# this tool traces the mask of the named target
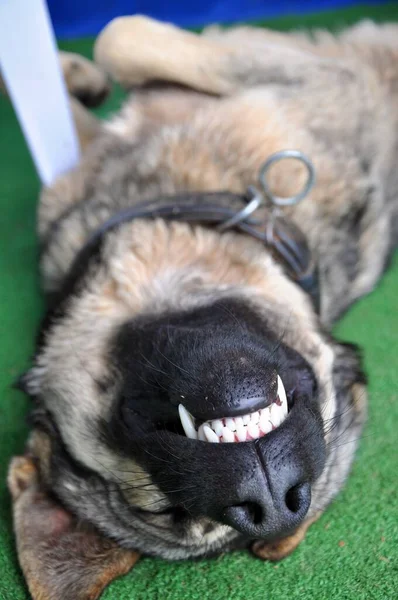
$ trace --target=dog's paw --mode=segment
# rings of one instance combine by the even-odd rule
[[[77,54],[65,52],[60,52],[60,61],[66,85],[70,94],[85,106],[91,108],[98,106],[105,100],[110,91],[110,86],[106,75],[101,68],[85,58]]]
[[[13,458],[10,464],[8,473],[7,484],[13,500],[16,501],[24,491],[36,484],[38,480],[38,475],[36,467],[32,459],[27,456],[18,456]]]

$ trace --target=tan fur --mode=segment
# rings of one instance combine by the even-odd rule
[[[97,120],[86,110],[82,106],[79,101],[78,101],[72,97],[70,99],[70,103],[73,119],[75,123],[81,149],[86,150],[87,146],[91,144],[100,131],[100,126]]]
[[[246,236],[157,220],[128,222],[106,236],[99,264],[91,265],[87,285],[71,298],[64,315],[50,329],[30,375],[30,390],[55,422],[69,455],[108,483],[110,491],[120,490],[131,506],[143,508],[155,503],[158,509],[168,508],[168,500],[138,463],[108,446],[94,426],[109,419],[119,387],[118,374],[111,372],[109,354],[112,338],[124,323],[138,316],[185,310],[231,297],[251,303],[263,316],[273,334],[308,360],[317,378],[328,451],[326,467],[312,488],[312,504],[305,523],[292,536],[272,544],[256,543],[253,551],[262,558],[277,560],[289,554],[305,536],[306,531],[345,482],[366,412],[366,391],[360,379],[353,381],[348,360],[358,360],[324,331],[352,302],[375,287],[395,240],[392,223],[396,217],[398,180],[395,163],[398,140],[398,29],[363,24],[336,37],[317,31],[313,39],[301,34],[285,34],[241,28],[226,32],[213,28],[199,36],[141,17],[115,19],[98,38],[95,49],[96,59],[112,78],[129,87],[161,80],[170,87],[137,91],[110,121],[100,126],[78,105],[75,119],[85,151],[80,165],[41,193],[38,227],[43,249],[41,264],[44,288],[51,293],[59,290],[79,250],[98,227],[119,210],[156,197],[190,191],[245,191],[248,185],[258,185],[259,166],[274,152],[288,148],[300,149],[312,159],[317,173],[317,184],[303,203],[283,211],[303,230],[320,267],[321,309],[318,319],[308,297],[287,276],[262,244]],[[43,482],[49,481],[73,504],[84,490],[103,492],[95,481],[85,481],[66,469],[57,478],[49,458],[53,451],[37,431],[29,442],[41,466]],[[112,515],[95,508],[81,495],[81,513],[122,544],[133,546],[129,528],[130,512],[111,522]],[[303,186],[305,170],[293,160],[273,167],[268,180],[275,195],[293,195]],[[219,539],[233,539],[234,532],[220,524],[207,534],[207,521],[193,523],[187,535],[191,556],[200,555],[201,546]],[[17,490],[23,488],[11,474],[10,487],[14,494],[17,536],[23,523]],[[342,422],[348,424],[338,434],[339,444],[333,447],[333,423],[339,408],[343,411]],[[147,516],[148,529],[167,522],[168,516]],[[163,554],[178,559],[182,555],[167,547]],[[99,384],[105,378],[111,382],[104,390]],[[26,511],[35,500],[26,496]],[[112,560],[106,579],[115,573]],[[23,464],[11,468],[17,474]],[[176,83],[192,89],[175,88]]]
[[[83,94],[90,94],[91,96],[106,95],[110,89],[107,77],[104,71],[87,59],[80,55],[68,52],[59,52],[59,58],[64,78],[66,84],[70,95],[78,97]]]
[[[100,536],[94,529],[79,525],[64,509],[48,497],[39,482],[39,478],[35,465],[30,457],[15,457],[11,464],[8,479],[8,484],[13,500],[14,524],[17,541],[18,557],[33,600],[96,600],[109,582],[119,576],[128,572],[139,558],[137,553],[121,549],[114,543]]]
[[[368,60],[367,36],[361,44],[351,42],[347,33],[341,42],[320,41],[315,45],[294,36],[276,36],[265,31],[256,32],[254,43],[245,29],[217,36],[217,43],[207,37],[199,37],[138,16],[113,21],[98,38],[96,54],[102,65],[117,79],[120,64],[132,78],[159,79],[177,81],[212,93],[233,94],[231,98],[216,100],[187,95],[184,110],[178,109],[181,119],[175,120],[174,99],[184,105],[182,92],[150,94],[148,107],[145,94],[132,99],[118,117],[105,128],[129,145],[143,136],[141,161],[147,173],[166,173],[161,185],[162,193],[191,189],[244,191],[249,184],[255,183],[260,165],[274,151],[289,148],[299,148],[311,157],[317,170],[317,184],[308,200],[294,209],[285,211],[305,230],[312,247],[327,253],[334,244],[331,233],[353,204],[360,203],[375,180],[383,180],[394,156],[395,130],[398,119],[396,104],[390,101],[388,87],[393,77],[382,68],[376,69]],[[343,282],[345,276],[337,261],[333,262],[333,282],[338,279],[348,303],[371,290],[381,271],[385,254],[390,243],[389,228],[390,218],[379,192],[375,192],[368,210],[372,227],[368,227],[359,243],[360,250],[358,275]],[[98,167],[118,143],[108,133],[87,156],[78,170],[55,184],[54,191],[62,185],[61,204],[47,199],[48,191],[43,198],[39,222],[41,232],[60,209],[82,197],[79,180],[91,185]],[[377,120],[358,140],[359,148],[357,156],[346,153],[349,143],[326,145],[323,139],[314,136],[310,131],[329,127],[331,122],[336,136],[354,138],[365,117],[352,109],[357,106]],[[296,165],[285,163],[272,170],[269,182],[275,194],[289,194],[300,189],[305,172]],[[271,86],[276,67],[282,80],[301,76],[306,87],[295,95],[285,94],[282,103]],[[322,315],[325,323],[333,319],[335,300],[328,289],[323,295]],[[361,171],[361,151],[377,157],[372,177],[364,177]],[[206,68],[197,69],[203,80],[196,84],[190,80],[193,60],[199,65],[202,60],[206,60]],[[148,186],[138,192],[140,201],[154,194]],[[219,79],[230,82],[231,89],[227,92],[220,89]],[[260,79],[250,89],[250,68]],[[387,46],[385,62],[393,59],[395,50]],[[168,49],[166,65],[159,53],[166,44]],[[342,46],[340,62],[336,62],[334,48]],[[231,54],[225,61],[225,46]],[[229,35],[234,43],[229,46]]]
[[[116,20],[101,34],[96,45],[96,58],[116,78],[128,86],[158,78],[180,83],[215,94],[233,95],[220,101],[178,91],[143,92],[128,102],[121,114],[106,124],[102,135],[88,151],[77,170],[60,178],[52,188],[43,192],[39,212],[39,232],[45,236],[52,222],[83,199],[92,187],[107,189],[130,165],[121,161],[116,172],[102,170],[104,162],[118,146],[128,145],[144,136],[140,151],[140,177],[165,173],[159,189],[165,194],[181,190],[229,190],[241,192],[256,179],[260,165],[267,156],[286,147],[300,148],[311,157],[317,170],[317,184],[309,199],[287,212],[307,234],[312,247],[330,252],[333,222],[340,220],[369,183],[360,174],[360,156],[330,155],[330,149],[308,133],[308,126],[321,127],[332,121],[335,131],[347,130],[347,111],[351,111],[348,121],[353,132],[362,117],[351,110],[360,103],[372,113],[379,113],[386,91],[379,83],[385,74],[371,69],[361,58],[361,44],[352,45],[350,37],[356,38],[356,29],[340,41],[318,34],[316,45],[301,37],[238,29],[226,34],[214,31],[202,38],[140,17]],[[234,234],[220,235],[212,232],[176,224],[168,225],[159,222],[127,224],[107,241],[105,267],[93,278],[90,294],[75,300],[68,318],[55,329],[37,369],[41,389],[66,400],[67,421],[63,424],[63,403],[56,408],[61,429],[76,457],[83,457],[95,471],[100,465],[124,478],[117,464],[120,459],[105,449],[95,465],[95,450],[80,418],[82,408],[73,398],[73,388],[61,373],[79,373],[85,384],[87,414],[106,415],[106,400],[99,403],[93,382],[107,369],[103,357],[109,336],[118,324],[143,311],[159,313],[169,306],[177,310],[205,300],[207,288],[213,299],[233,291],[250,297],[266,310],[279,308],[279,319],[289,320],[295,333],[286,340],[314,364],[321,381],[325,381],[325,420],[333,417],[335,410],[331,373],[334,354],[320,338],[308,300],[265,255],[262,245]],[[381,208],[382,198],[375,197],[369,209],[371,226],[360,241],[359,273],[356,280],[343,283],[345,275],[336,263],[332,286],[337,282],[353,299],[370,290],[380,273],[389,237],[387,230],[389,216]],[[50,290],[56,289],[88,235],[115,211],[111,203],[99,213],[92,211],[82,224],[78,211],[62,224],[56,242],[43,257],[44,285]],[[281,105],[276,94],[262,84],[240,92],[239,65],[261,49],[269,51],[258,58],[265,73],[278,65],[288,78],[298,69],[307,77],[307,104],[287,95]],[[276,166],[270,174],[270,186],[277,195],[292,195],[303,185],[304,171],[295,162]],[[369,142],[377,146],[380,173],[387,165],[394,141],[389,120],[381,117],[375,130],[369,132]],[[342,111],[338,80],[360,70],[360,85],[346,85]],[[335,300],[329,289],[323,295],[322,318],[327,324],[332,318]],[[155,195],[152,187],[137,187],[137,201]],[[63,339],[69,348],[71,330],[76,338],[75,356],[62,350]],[[396,111],[389,102],[382,110],[397,120]],[[348,59],[333,70],[335,56]],[[161,51],[167,45],[167,65]],[[177,119],[174,101],[181,103]],[[327,102],[323,102],[324,89],[328,89]],[[199,68],[202,60],[206,61],[206,70]]]
[[[97,39],[94,52],[96,62],[117,81],[128,87],[135,85],[141,85],[150,79],[177,82],[200,90],[207,91],[212,81],[212,67],[217,69],[217,62],[220,54],[227,57],[231,55],[229,48],[225,50],[210,42],[204,47],[200,38],[168,24],[159,23],[145,17],[135,16],[116,19],[109,24]],[[226,93],[230,88],[228,82],[218,82],[216,93]],[[166,47],[178,62],[169,59],[169,54],[164,51]]]
[[[331,371],[333,364],[333,354],[317,332],[317,323],[306,295],[282,274],[282,270],[262,251],[260,243],[231,233],[221,237],[218,233],[200,228],[192,230],[188,225],[175,223],[168,226],[162,221],[152,223],[136,221],[111,234],[104,250],[104,263],[99,272],[91,278],[90,293],[74,300],[67,317],[52,330],[37,365],[37,384],[48,403],[48,407],[56,416],[63,438],[74,456],[98,473],[104,470],[117,482],[130,481],[130,473],[140,470],[134,461],[123,460],[89,434],[90,422],[97,417],[108,419],[114,390],[99,400],[96,381],[107,374],[106,352],[109,338],[119,325],[142,313],[156,314],[169,309],[187,309],[206,303],[210,294],[213,299],[226,297],[231,294],[248,298],[264,311],[274,310],[278,336],[284,331],[286,342],[303,353],[313,363],[321,381],[326,381],[329,389],[325,389],[325,417],[333,414],[335,409],[331,384]],[[131,491],[131,500],[144,507],[150,498],[165,502],[154,486],[137,492]],[[72,230],[71,246],[76,239],[76,228]],[[293,337],[286,327],[287,322],[294,328]],[[146,474],[140,471],[139,478],[142,484]],[[306,348],[301,347],[305,337]],[[47,273],[51,270],[46,264]]]
[[[312,518],[305,521],[294,534],[284,539],[269,543],[267,543],[260,541],[253,543],[252,550],[255,555],[263,560],[267,560],[275,562],[282,560],[291,554],[304,539],[310,526],[319,518],[320,514],[317,514]]]

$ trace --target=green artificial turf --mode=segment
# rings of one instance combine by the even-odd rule
[[[296,600],[301,599],[366,600],[394,599],[398,597],[398,462],[397,458],[398,432],[398,369],[397,346],[398,324],[398,261],[396,260],[376,291],[357,304],[335,329],[339,338],[359,343],[364,349],[366,366],[370,379],[370,403],[369,420],[352,475],[346,488],[320,521],[312,527],[307,538],[292,556],[277,565],[263,563],[242,552],[199,562],[171,563],[158,559],[142,559],[129,575],[113,583],[104,594],[104,600],[172,600],[181,599],[204,600]],[[39,185],[28,153],[11,108],[6,100],[0,99],[0,439],[0,600],[22,600],[28,597],[16,560],[12,530],[9,499],[5,483],[7,465],[11,456],[21,452],[27,432],[25,421],[28,402],[21,393],[10,388],[14,379],[30,362],[35,331],[44,306],[39,292],[37,270],[37,242],[35,234],[35,213]],[[280,29],[310,26],[342,27],[363,17],[398,21],[398,6],[396,2],[377,7],[363,7],[297,18],[284,18],[267,24]],[[64,48],[90,55],[93,40],[81,40],[63,44]],[[122,96],[118,90],[99,113],[103,115],[119,106]]]

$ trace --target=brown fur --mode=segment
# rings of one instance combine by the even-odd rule
[[[30,373],[29,388],[52,418],[71,458],[90,470],[91,478],[85,479],[64,466],[61,450],[36,434],[32,438],[44,480],[72,511],[127,547],[134,548],[136,532],[125,504],[116,500],[120,490],[129,506],[143,508],[155,500],[160,508],[168,508],[168,500],[139,465],[107,445],[92,424],[109,419],[118,385],[117,375],[110,371],[108,356],[110,340],[117,328],[135,316],[202,306],[230,295],[251,302],[263,315],[271,315],[272,332],[307,359],[320,382],[320,401],[329,451],[325,469],[313,489],[313,501],[306,522],[293,535],[274,544],[257,542],[252,550],[260,557],[278,561],[292,551],[346,480],[366,411],[366,389],[352,374],[358,370],[356,355],[329,337],[327,329],[351,303],[374,287],[396,242],[398,176],[394,165],[398,148],[398,28],[362,24],[335,37],[320,31],[312,37],[240,28],[227,32],[212,28],[200,37],[139,16],[114,20],[97,39],[95,59],[115,79],[128,88],[161,80],[168,86],[137,91],[116,117],[100,127],[79,105],[77,123],[85,153],[78,168],[60,178],[41,194],[38,227],[44,250],[41,263],[44,288],[51,293],[59,289],[78,251],[93,231],[118,210],[153,197],[187,191],[229,190],[239,192],[256,183],[260,166],[274,151],[297,147],[311,157],[317,172],[317,183],[308,199],[284,212],[302,228],[319,263],[322,301],[319,319],[305,293],[294,285],[260,243],[235,233],[222,234],[186,224],[145,221],[131,222],[108,234],[99,265],[90,272],[90,284],[70,301],[64,317],[51,329]],[[11,466],[10,486],[14,495],[16,528],[21,563],[29,582],[35,568],[47,586],[47,574],[31,551],[31,538],[36,541],[38,531],[27,529],[26,539],[21,533],[30,512],[49,500],[27,488],[17,473],[33,470],[24,460]],[[190,556],[198,556],[235,534],[217,523],[207,534],[208,519],[195,523],[190,530]],[[270,186],[277,195],[293,194],[303,185],[304,170],[294,162],[287,161],[271,170]],[[145,552],[153,552],[153,530],[167,522],[156,516],[147,519],[148,532],[140,533],[139,549]],[[173,535],[170,531],[163,547],[161,539],[155,552],[170,558],[183,558],[186,551],[167,546]],[[112,544],[105,580],[124,570],[135,561],[130,552],[114,571]],[[102,582],[99,568],[84,586],[88,590]],[[82,535],[67,524],[67,541]],[[341,411],[340,430],[329,426]],[[105,378],[114,382],[103,392],[99,383]],[[107,493],[118,508],[108,512]],[[95,491],[98,501],[94,507],[89,495]],[[87,555],[83,551],[87,572],[91,572]],[[338,434],[339,445],[331,444]]]
[[[252,547],[252,551],[255,555],[263,560],[268,560],[274,562],[282,560],[291,554],[304,539],[309,528],[319,517],[321,515],[315,515],[314,517],[305,521],[294,534],[281,540],[269,543],[265,543],[261,541],[255,542]]]
[[[11,464],[8,479],[8,484],[13,500],[14,524],[19,560],[31,594],[35,600],[96,600],[110,581],[128,572],[139,558],[137,553],[121,549],[116,544],[101,536],[93,529],[79,523],[62,508],[46,495],[39,481],[39,476],[31,457],[15,457]]]
[[[69,94],[74,97],[81,100],[85,104],[89,106],[94,106],[102,102],[106,97],[110,90],[108,79],[104,71],[90,61],[79,55],[68,52],[59,52],[60,63],[64,78]]]
[[[395,204],[386,203],[382,187],[394,188],[395,172],[391,159],[395,151],[398,114],[393,94],[396,76],[393,66],[397,51],[390,35],[383,44],[383,61],[375,62],[381,52],[366,28],[356,28],[339,41],[329,38],[312,45],[292,36],[270,37],[266,31],[256,32],[255,43],[245,29],[216,36],[217,42],[193,35],[143,18],[134,17],[114,21],[100,37],[96,46],[96,58],[117,79],[120,64],[132,78],[124,84],[136,84],[136,73],[140,83],[154,79],[177,81],[210,93],[231,96],[218,99],[181,92],[142,92],[131,100],[96,142],[76,173],[67,176],[48,193],[52,196],[62,184],[61,203],[47,200],[47,191],[43,197],[39,223],[41,230],[75,199],[84,197],[85,190],[75,188],[81,180],[88,191],[100,168],[102,175],[95,184],[97,192],[107,193],[112,182],[126,180],[129,161],[135,162],[134,147],[139,144],[140,171],[130,175],[129,195],[141,200],[156,194],[187,190],[229,189],[243,192],[248,184],[255,182],[260,165],[274,151],[290,147],[299,148],[312,157],[319,178],[310,199],[287,212],[304,230],[328,270],[323,297],[322,318],[328,324],[349,304],[372,288],[379,277],[392,242],[391,219],[395,213]],[[284,163],[273,170],[270,182],[274,192],[283,196],[299,189],[305,173],[295,164]],[[345,240],[340,224],[364,212],[363,231],[353,248],[346,246],[354,240]],[[204,79],[195,85],[190,79],[193,61],[206,60],[206,69],[200,68],[197,76]],[[345,251],[354,255],[355,270],[347,272],[338,253]],[[167,66],[162,59],[154,66],[154,60],[167,40]],[[117,149],[117,157],[126,156],[125,160],[112,167],[112,155]],[[185,107],[175,122],[176,101]],[[227,92],[221,89],[227,80],[232,88]],[[69,256],[71,251],[61,246],[60,251]],[[108,163],[107,171],[101,169],[105,159]],[[132,39],[137,47],[131,52]],[[180,53],[180,44],[188,50]],[[354,145],[358,151],[354,154],[350,151]],[[229,59],[224,61],[227,47]],[[53,286],[49,274],[47,284]],[[229,35],[234,43],[229,46]]]

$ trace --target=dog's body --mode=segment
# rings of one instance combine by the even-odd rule
[[[366,410],[364,379],[355,350],[330,338],[328,327],[351,303],[374,288],[398,239],[398,173],[395,166],[398,144],[398,29],[364,24],[335,38],[323,33],[311,38],[242,28],[228,32],[212,30],[199,37],[141,18],[115,20],[97,40],[96,59],[113,77],[129,87],[160,80],[170,85],[137,91],[117,117],[98,129],[77,170],[64,176],[42,194],[39,210],[39,231],[43,247],[41,263],[45,290],[58,298],[56,311],[46,324],[34,366],[24,383],[37,401],[33,419],[37,429],[29,448],[39,460],[43,484],[63,502],[67,509],[125,547],[170,558],[187,558],[247,545],[257,538],[256,553],[266,557],[270,541],[284,539],[285,547],[274,558],[289,553],[302,537],[296,532],[307,527],[335,496],[347,477]],[[297,287],[261,243],[245,235],[157,219],[129,221],[108,232],[98,255],[90,262],[73,294],[64,287],[71,266],[89,237],[118,211],[154,198],[193,192],[227,191],[241,193],[257,182],[259,168],[272,153],[289,148],[299,149],[313,160],[318,183],[303,203],[283,210],[304,232],[319,266],[321,302],[318,318],[306,293]],[[213,444],[191,440],[177,434],[177,406],[180,401],[205,421],[238,410],[243,378],[250,398],[270,394],[279,372],[291,402],[290,418],[272,433],[248,444]],[[300,163],[285,161],[271,171],[270,186],[278,196],[292,195],[302,186],[306,174]],[[305,484],[313,492],[301,517],[301,500],[286,522],[279,496]],[[227,511],[243,504],[262,505],[265,515],[250,525]],[[257,454],[261,459],[272,499],[262,497]],[[79,121],[81,140],[92,126],[82,113]],[[217,492],[220,473],[228,479],[228,491]],[[263,369],[271,374],[265,383],[256,381]],[[247,492],[232,490],[234,477]]]

